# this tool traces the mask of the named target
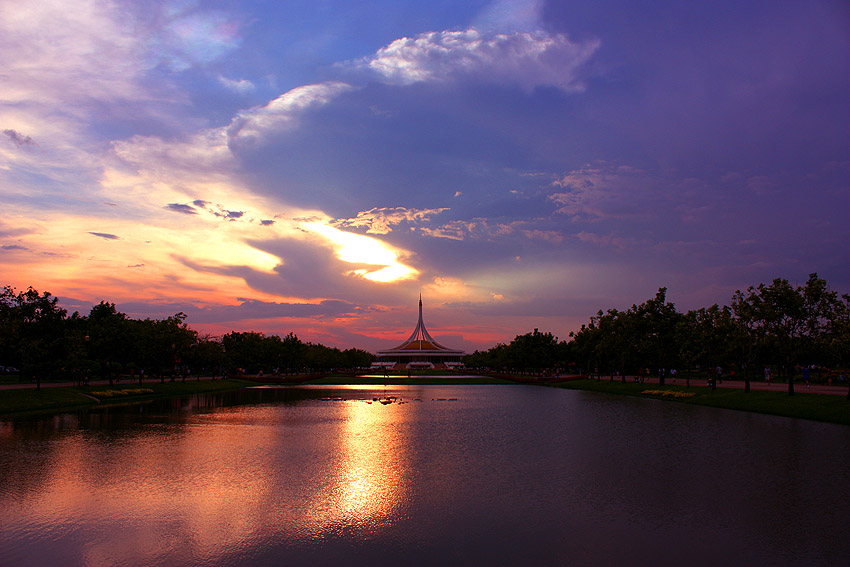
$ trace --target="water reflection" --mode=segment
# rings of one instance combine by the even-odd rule
[[[409,480],[406,449],[400,430],[403,425],[401,414],[406,413],[403,407],[353,402],[343,404],[343,420],[338,441],[340,449],[339,461],[335,465],[335,482],[331,492],[332,506],[327,514],[320,514],[319,518],[325,528],[343,524],[368,532],[377,530],[392,519],[396,510],[407,496]]]
[[[830,565],[849,551],[842,532],[850,515],[850,490],[845,482],[824,483],[844,476],[850,463],[850,432],[845,428],[642,400],[628,400],[521,386],[375,388],[367,387],[251,389],[228,396],[200,397],[46,418],[0,422],[0,564],[23,565],[109,565],[253,565],[400,562],[410,565],[487,563],[543,565],[651,562],[658,565],[745,564]],[[386,393],[411,403],[383,405],[369,401]]]

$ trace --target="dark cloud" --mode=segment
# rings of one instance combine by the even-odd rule
[[[261,226],[270,226],[274,225],[276,221],[272,220],[261,220],[260,223]]]
[[[19,250],[24,251],[28,250],[28,248],[18,245],[2,245],[1,247],[0,245],[0,250],[5,250],[10,251]]]
[[[25,146],[30,146],[35,144],[34,140],[29,136],[24,135],[14,130],[10,129],[3,130],[3,134],[7,136],[18,148]]]
[[[207,201],[199,199],[193,201],[193,204],[198,207],[204,208],[210,203]]]
[[[166,317],[181,311],[187,314],[187,323],[192,324],[227,323],[254,320],[289,318],[307,318],[338,317],[355,314],[359,310],[353,303],[337,300],[325,300],[315,304],[299,303],[278,303],[239,298],[240,303],[236,305],[223,305],[198,307],[190,303],[121,303],[117,307],[120,311],[130,314],[144,314],[149,317],[152,312],[155,317]]]
[[[141,268],[145,266],[146,265],[142,263],[142,264],[129,265],[126,267],[131,268]]]
[[[530,110],[537,106],[557,115],[566,111],[563,100],[556,104],[522,92],[496,89],[495,93],[470,89],[445,90],[426,85],[411,89],[375,85],[342,95],[331,103],[300,118],[300,128],[269,135],[263,145],[233,147],[256,191],[271,193],[295,205],[319,209],[344,219],[375,207],[398,206],[420,209],[461,206],[482,215],[481,206],[490,209],[502,203],[500,197],[518,186],[536,189],[538,182],[509,173],[527,171],[538,153],[536,140],[554,128],[552,118]],[[398,111],[396,119],[377,118],[368,108],[375,101]],[[489,103],[483,107],[478,101],[486,94]],[[530,141],[532,145],[524,147],[521,141]],[[454,197],[460,190],[464,200]]]
[[[93,232],[89,232],[87,233],[104,239],[111,240],[116,240],[120,239],[120,237],[113,234],[107,233]]]
[[[167,205],[166,204],[165,209],[184,214],[188,214],[193,215],[198,214],[197,210],[193,207],[191,205],[175,203],[171,203]]]
[[[31,234],[36,231],[30,228],[12,227],[6,224],[0,219],[0,237],[18,237],[24,235]]]

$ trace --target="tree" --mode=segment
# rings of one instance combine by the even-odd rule
[[[186,359],[186,363],[191,367],[199,378],[202,374],[209,373],[214,379],[217,374],[225,374],[226,362],[225,352],[221,341],[215,339],[208,335],[198,338],[196,343],[189,348],[189,352]]]
[[[132,346],[129,336],[126,315],[117,311],[114,303],[102,301],[91,309],[87,322],[87,333],[85,341],[90,360],[93,365],[92,370],[98,373],[102,378],[106,376],[111,386],[115,377],[124,371],[134,358]]]
[[[773,357],[782,360],[782,369],[788,380],[788,394],[794,395],[794,372],[801,353],[818,343],[835,328],[835,322],[842,312],[842,303],[835,292],[829,290],[825,281],[812,272],[805,286],[793,287],[786,279],[776,278],[770,285],[760,284],[756,287],[749,287],[746,293],[737,290],[733,299],[733,308],[749,344],[758,344]]]
[[[556,361],[558,340],[552,333],[546,332],[541,333],[535,328],[533,332],[522,335],[517,335],[508,346],[508,354],[510,365],[524,371],[545,369],[554,367]]]
[[[36,381],[39,390],[43,378],[60,372],[67,354],[66,327],[65,322],[67,311],[58,306],[58,298],[47,292],[41,294],[31,287],[24,291],[16,293],[13,287],[5,286],[0,296],[0,340],[3,356],[19,367],[23,375],[33,377]]]
[[[651,360],[660,371],[659,384],[664,385],[664,372],[660,369],[666,369],[675,363],[678,355],[675,340],[675,333],[677,324],[681,316],[676,310],[675,305],[666,301],[666,286],[658,289],[655,297],[638,306],[631,307],[636,316],[636,335],[638,344],[647,361]]]

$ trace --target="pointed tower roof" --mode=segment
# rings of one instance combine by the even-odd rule
[[[459,355],[465,354],[464,352],[448,348],[442,345],[435,340],[426,329],[423,318],[423,306],[421,294],[420,293],[419,304],[419,314],[417,324],[413,332],[407,340],[394,348],[378,352],[379,355],[386,355],[394,353],[413,353],[418,351],[424,354],[436,354]]]

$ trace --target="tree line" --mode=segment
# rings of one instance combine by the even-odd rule
[[[750,379],[764,378],[766,372],[788,383],[788,392],[794,394],[794,378],[805,369],[816,377],[830,370],[847,369],[850,350],[850,295],[831,291],[825,280],[812,273],[804,285],[795,287],[781,277],[734,293],[729,306],[714,305],[682,313],[666,297],[667,288],[660,288],[653,298],[624,310],[613,309],[601,310],[567,340],[560,341],[550,333],[533,332],[518,336],[509,344],[499,344],[488,350],[467,355],[466,365],[509,371],[542,372],[546,369],[582,368],[585,373],[626,376],[650,373],[659,375],[662,383],[672,368],[685,378],[695,372],[732,374],[745,381],[748,392]]]
[[[0,293],[0,364],[18,369],[21,378],[40,382],[47,379],[80,381],[86,378],[113,380],[123,375],[160,377],[193,374],[211,375],[273,373],[306,373],[369,366],[374,358],[371,353],[354,348],[342,350],[302,341],[292,332],[283,337],[255,332],[230,332],[221,337],[202,336],[185,323],[186,315],[181,312],[163,319],[133,319],[117,310],[115,304],[103,301],[93,307],[88,315],[70,314],[58,305],[58,298],[47,292],[40,293],[31,287],[20,292],[6,285]]]

